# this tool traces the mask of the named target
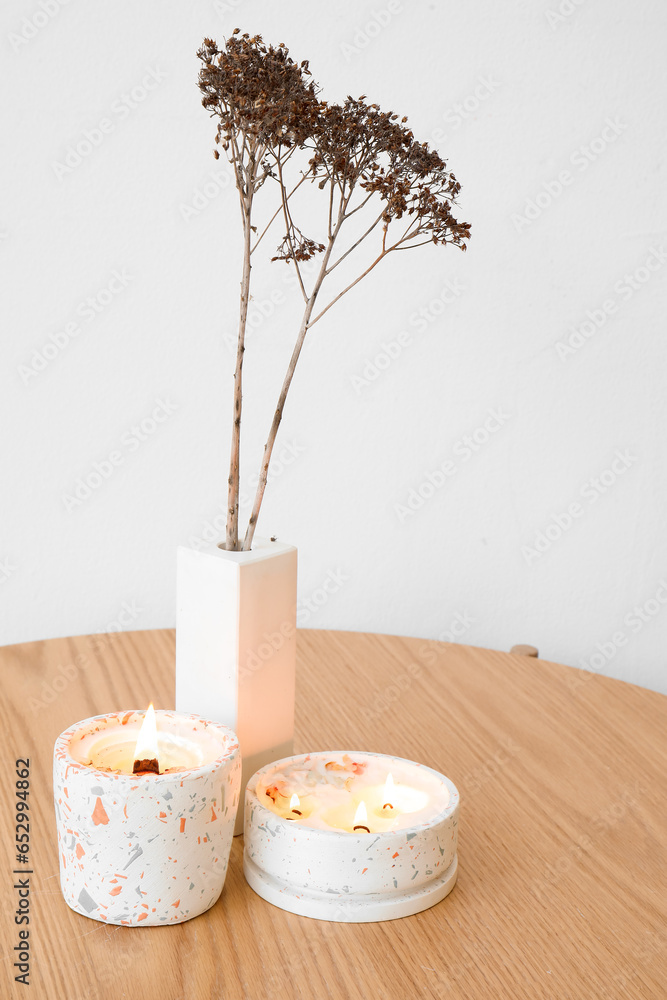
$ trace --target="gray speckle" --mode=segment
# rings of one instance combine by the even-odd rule
[[[100,786],[96,786],[91,788],[91,793],[100,796],[104,794],[104,789]]]
[[[415,837],[417,836],[416,832],[406,833],[406,841],[409,841]]]
[[[88,893],[85,888],[82,888],[78,898],[79,903],[88,913],[97,908],[97,904]]]
[[[379,841],[380,837],[378,836],[377,836],[374,841],[369,844],[368,845],[366,849],[367,852],[371,847],[372,847]]]
[[[163,799],[167,800],[171,800],[173,797],[172,793],[168,790],[162,795]]]
[[[139,857],[144,853],[140,845],[136,845],[133,851],[132,855],[125,866],[123,870],[125,870]]]

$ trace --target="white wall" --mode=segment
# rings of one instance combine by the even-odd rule
[[[457,617],[463,642],[504,649],[519,641],[536,643],[544,657],[576,665],[585,661],[605,673],[667,692],[667,567],[664,314],[667,255],[664,116],[667,9],[659,0],[552,0],[475,3],[371,0],[332,3],[256,0],[206,2],[11,0],[1,10],[3,125],[1,257],[8,284],[3,296],[3,424],[0,547],[1,643],[119,627],[148,628],[174,625],[174,547],[203,532],[223,508],[239,263],[237,204],[225,173],[211,156],[214,126],[200,105],[195,52],[205,34],[220,39],[236,26],[288,44],[334,100],[361,93],[405,115],[418,136],[435,143],[463,184],[461,217],[474,225],[469,253],[429,247],[391,259],[315,328],[300,365],[278,446],[285,461],[268,494],[259,530],[299,544],[303,625],[444,637]],[[247,353],[246,484],[255,469],[295,330],[285,264],[258,269],[255,302],[286,297],[251,335]],[[67,509],[65,497],[114,450],[122,461],[88,499]],[[448,458],[457,470],[418,510],[404,513],[408,500]],[[501,427],[468,459],[461,440],[483,426],[490,411],[502,411]],[[131,431],[159,402],[168,402],[169,416],[141,443]],[[98,145],[70,170],[57,166],[105,118]],[[536,538],[575,502],[579,515],[535,552]],[[372,381],[373,364],[404,330],[410,342]],[[86,311],[85,300],[104,295],[116,271],[125,277],[98,315]]]

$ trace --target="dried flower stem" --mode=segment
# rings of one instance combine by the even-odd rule
[[[266,47],[260,36],[241,35],[236,28],[221,50],[213,40],[206,38],[198,54],[203,64],[198,78],[204,104],[218,120],[216,142],[222,145],[233,168],[243,221],[243,265],[233,401],[234,408],[228,484],[228,507],[225,548],[239,551],[238,533],[243,362],[251,277],[250,257],[281,213],[286,231],[273,259],[293,263],[305,308],[265,445],[255,499],[241,550],[251,548],[268,478],[269,466],[286,401],[308,330],[393,251],[429,244],[465,246],[471,226],[456,219],[451,210],[461,187],[438,153],[416,139],[399,116],[349,96],[341,106],[320,101],[306,61],[295,64],[284,45]],[[324,280],[381,225],[381,244],[374,260],[313,317]],[[326,245],[308,236],[296,225],[291,199],[306,179],[327,191]],[[375,221],[332,263],[334,246],[345,221],[364,208],[373,198],[382,208],[369,216]],[[279,185],[279,203],[258,237],[251,221],[254,195],[268,178]],[[310,150],[313,155],[297,183],[288,191],[284,167],[296,152]],[[312,289],[308,294],[300,264],[321,253],[323,258]],[[408,226],[392,244],[387,239],[392,221],[404,219]],[[358,187],[362,192],[358,205],[350,209],[351,198]]]
[[[273,449],[283,414],[286,399],[308,330],[312,325],[310,319],[322,285],[327,273],[327,268],[335,242],[344,221],[344,202],[341,200],[337,223],[329,238],[322,262],[310,296],[306,296],[306,303],[297,338],[280,393],[263,454],[256,494],[242,549],[246,551],[251,549],[253,539],[268,478],[268,472]]]
[[[238,546],[238,528],[240,481],[240,448],[242,401],[242,374],[245,346],[245,337],[250,291],[251,264],[250,260],[251,248],[251,221],[250,208],[244,205],[243,224],[244,241],[243,256],[243,269],[241,283],[240,310],[237,344],[236,365],[234,373],[234,389],[232,434],[228,483],[228,503],[225,547],[229,550],[236,550]]]

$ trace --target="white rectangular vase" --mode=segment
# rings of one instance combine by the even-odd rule
[[[229,726],[238,736],[242,758],[241,804],[246,782],[260,767],[293,753],[296,628],[297,548],[263,539],[256,539],[250,552],[231,552],[212,544],[198,549],[178,547],[177,562],[176,669],[176,711],[196,714]],[[243,807],[239,807],[235,833],[243,832]]]

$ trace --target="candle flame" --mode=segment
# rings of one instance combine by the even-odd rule
[[[291,796],[290,803],[290,810],[298,809],[300,805],[300,799],[296,793]]]
[[[387,806],[393,809],[393,804],[394,790],[395,786],[392,774],[388,773],[383,792],[383,808]]]
[[[145,714],[144,720],[140,729],[136,745],[135,754],[135,760],[154,759],[159,759],[157,730],[155,710],[151,702]]]
[[[367,825],[368,821],[367,809],[364,801],[362,800],[359,804],[356,811],[354,818],[354,825]]]

